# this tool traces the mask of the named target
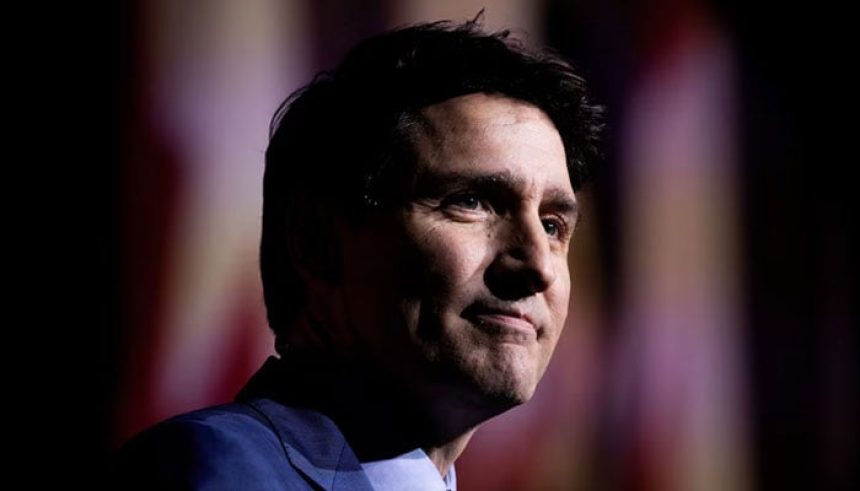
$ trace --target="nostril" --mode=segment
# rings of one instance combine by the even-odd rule
[[[523,298],[545,291],[552,285],[556,278],[556,273],[552,266],[551,259],[546,251],[530,250],[519,248],[500,254],[485,272],[485,282],[494,294],[501,298],[511,300]]]
[[[530,269],[530,273],[531,277],[530,281],[532,290],[536,293],[546,290],[555,280],[555,275],[553,270],[548,263],[543,263],[539,264],[536,264],[535,267]]]
[[[556,273],[553,264],[553,255],[549,238],[546,233],[540,217],[535,214],[524,213],[507,222],[508,228],[499,238],[502,242],[495,259],[485,272],[486,284],[499,296],[506,299],[515,299],[527,297],[548,289],[556,279]]]

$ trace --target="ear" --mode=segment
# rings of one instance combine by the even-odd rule
[[[338,231],[336,214],[329,206],[307,200],[300,200],[293,209],[291,218],[290,234],[287,240],[291,260],[297,273],[311,289],[330,286],[338,282],[341,276],[341,238]]]

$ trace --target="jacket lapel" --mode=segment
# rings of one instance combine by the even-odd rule
[[[331,419],[318,412],[308,409],[286,406],[268,398],[259,398],[246,401],[267,417],[277,433],[287,456],[293,466],[305,477],[326,491],[349,490],[363,490],[372,491],[372,487],[367,479],[359,462],[340,431]]]

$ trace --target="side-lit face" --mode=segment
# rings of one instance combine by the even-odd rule
[[[395,213],[375,225],[350,232],[345,246],[343,295],[349,324],[369,354],[419,392],[433,398],[452,395],[469,404],[506,408],[530,398],[549,361],[567,316],[570,283],[567,254],[576,218],[576,203],[565,161],[565,153],[559,133],[545,113],[526,103],[498,96],[471,93],[423,109],[427,125],[418,131],[414,142],[417,159],[412,181],[406,185],[407,200]]]

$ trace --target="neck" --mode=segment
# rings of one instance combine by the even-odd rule
[[[286,390],[282,395],[288,402],[316,409],[332,418],[344,434],[351,447],[361,461],[379,460],[394,457],[420,447],[428,455],[443,477],[463,451],[477,427],[487,417],[481,417],[478,412],[465,409],[451,410],[460,406],[454,401],[424,397],[393,377],[386,371],[366,362],[333,360],[318,356],[307,356],[286,354],[283,365]]]
[[[461,435],[452,439],[444,444],[437,446],[423,448],[423,449],[443,477],[449,472],[451,467],[465,448],[475,431],[475,428],[467,431]]]

